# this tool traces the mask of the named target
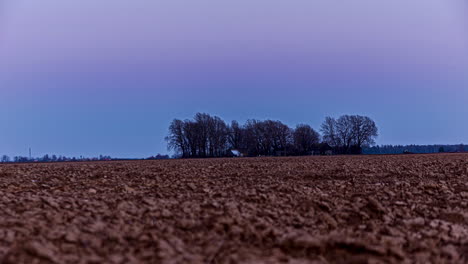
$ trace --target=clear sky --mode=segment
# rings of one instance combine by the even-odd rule
[[[292,126],[298,123],[307,123],[318,129],[326,115],[359,114],[371,116],[380,128],[379,144],[403,144],[468,143],[468,5],[465,0],[357,0],[349,1],[327,0],[246,0],[227,1],[211,0],[85,0],[75,1],[53,0],[0,0],[0,154],[26,155],[30,146],[37,157],[46,153],[92,156],[102,154],[117,157],[143,157],[167,152],[164,140],[170,121],[174,118],[189,118],[199,111],[218,115],[229,122],[233,119],[241,121],[251,118],[280,120]]]

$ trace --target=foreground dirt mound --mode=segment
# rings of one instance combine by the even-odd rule
[[[458,154],[442,155],[279,158],[88,163],[0,165],[0,263],[297,263],[468,263],[468,155]]]

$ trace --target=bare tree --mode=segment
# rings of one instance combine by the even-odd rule
[[[299,124],[296,128],[293,133],[293,137],[294,147],[296,154],[301,155],[310,155],[314,149],[318,145],[320,141],[320,137],[319,133],[314,130],[313,128],[308,125],[304,124]]]
[[[271,144],[267,137],[266,139],[264,126],[263,126],[261,121],[257,120],[248,120],[245,125],[245,132],[247,148],[248,153],[250,156],[267,155],[268,150]]]
[[[174,119],[171,123],[169,129],[169,134],[165,139],[168,143],[168,148],[169,150],[173,150],[177,153],[178,153],[183,157],[185,158],[189,156],[189,148],[187,140],[185,133],[185,124],[182,120]]]
[[[339,147],[341,146],[341,142],[339,136],[338,138],[338,133],[337,122],[335,118],[330,117],[326,117],[325,121],[322,124],[320,129],[322,133],[324,143],[326,143],[330,146],[336,148],[334,147]]]
[[[189,151],[189,157],[203,157],[203,156],[205,152],[205,146],[202,141],[201,138],[203,136],[200,132],[200,127],[198,123],[193,121],[187,120],[184,123],[183,129],[187,142],[187,147]]]
[[[292,129],[286,125],[279,121],[275,121],[267,120],[266,123],[270,128],[269,130],[271,134],[272,140],[273,150],[273,155],[288,155],[293,142]]]
[[[229,132],[228,127],[224,121],[218,117],[211,117],[209,124],[208,131],[209,152],[209,156],[214,157],[221,157],[225,155],[227,151],[228,146],[227,141],[228,143],[228,138]]]
[[[371,146],[375,144],[375,139],[378,135],[378,129],[374,121],[368,117],[358,115],[354,115],[349,117],[352,124],[353,138],[353,144],[358,148],[362,150],[362,146],[363,147]]]
[[[378,135],[378,130],[374,121],[368,117],[356,115],[344,115],[336,119],[327,116],[321,128],[323,134],[324,142],[328,144],[336,150],[334,151],[343,154],[360,154],[362,151],[362,147],[372,145],[375,143],[375,139]]]
[[[203,113],[197,113],[195,116],[194,120],[197,126],[198,140],[198,147],[199,155],[200,157],[204,157],[208,156],[209,150],[209,135],[208,135],[211,123],[211,117],[209,114]]]
[[[342,145],[342,151],[341,149],[342,154],[348,154],[350,151],[353,141],[354,138],[353,125],[351,118],[349,115],[343,115],[337,119],[337,124],[336,128],[337,135]]]
[[[244,128],[240,126],[238,122],[234,120],[229,127],[229,131],[228,138],[230,148],[233,149],[244,151],[246,150],[245,145],[245,130]]]

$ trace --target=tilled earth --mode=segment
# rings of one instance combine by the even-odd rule
[[[0,263],[455,263],[468,263],[468,154],[446,154],[439,155],[361,156],[188,160],[6,165],[0,165]]]

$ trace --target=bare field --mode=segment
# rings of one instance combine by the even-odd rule
[[[0,263],[353,263],[468,263],[468,154],[445,154],[440,155],[321,157],[188,160],[8,165],[0,165]]]

